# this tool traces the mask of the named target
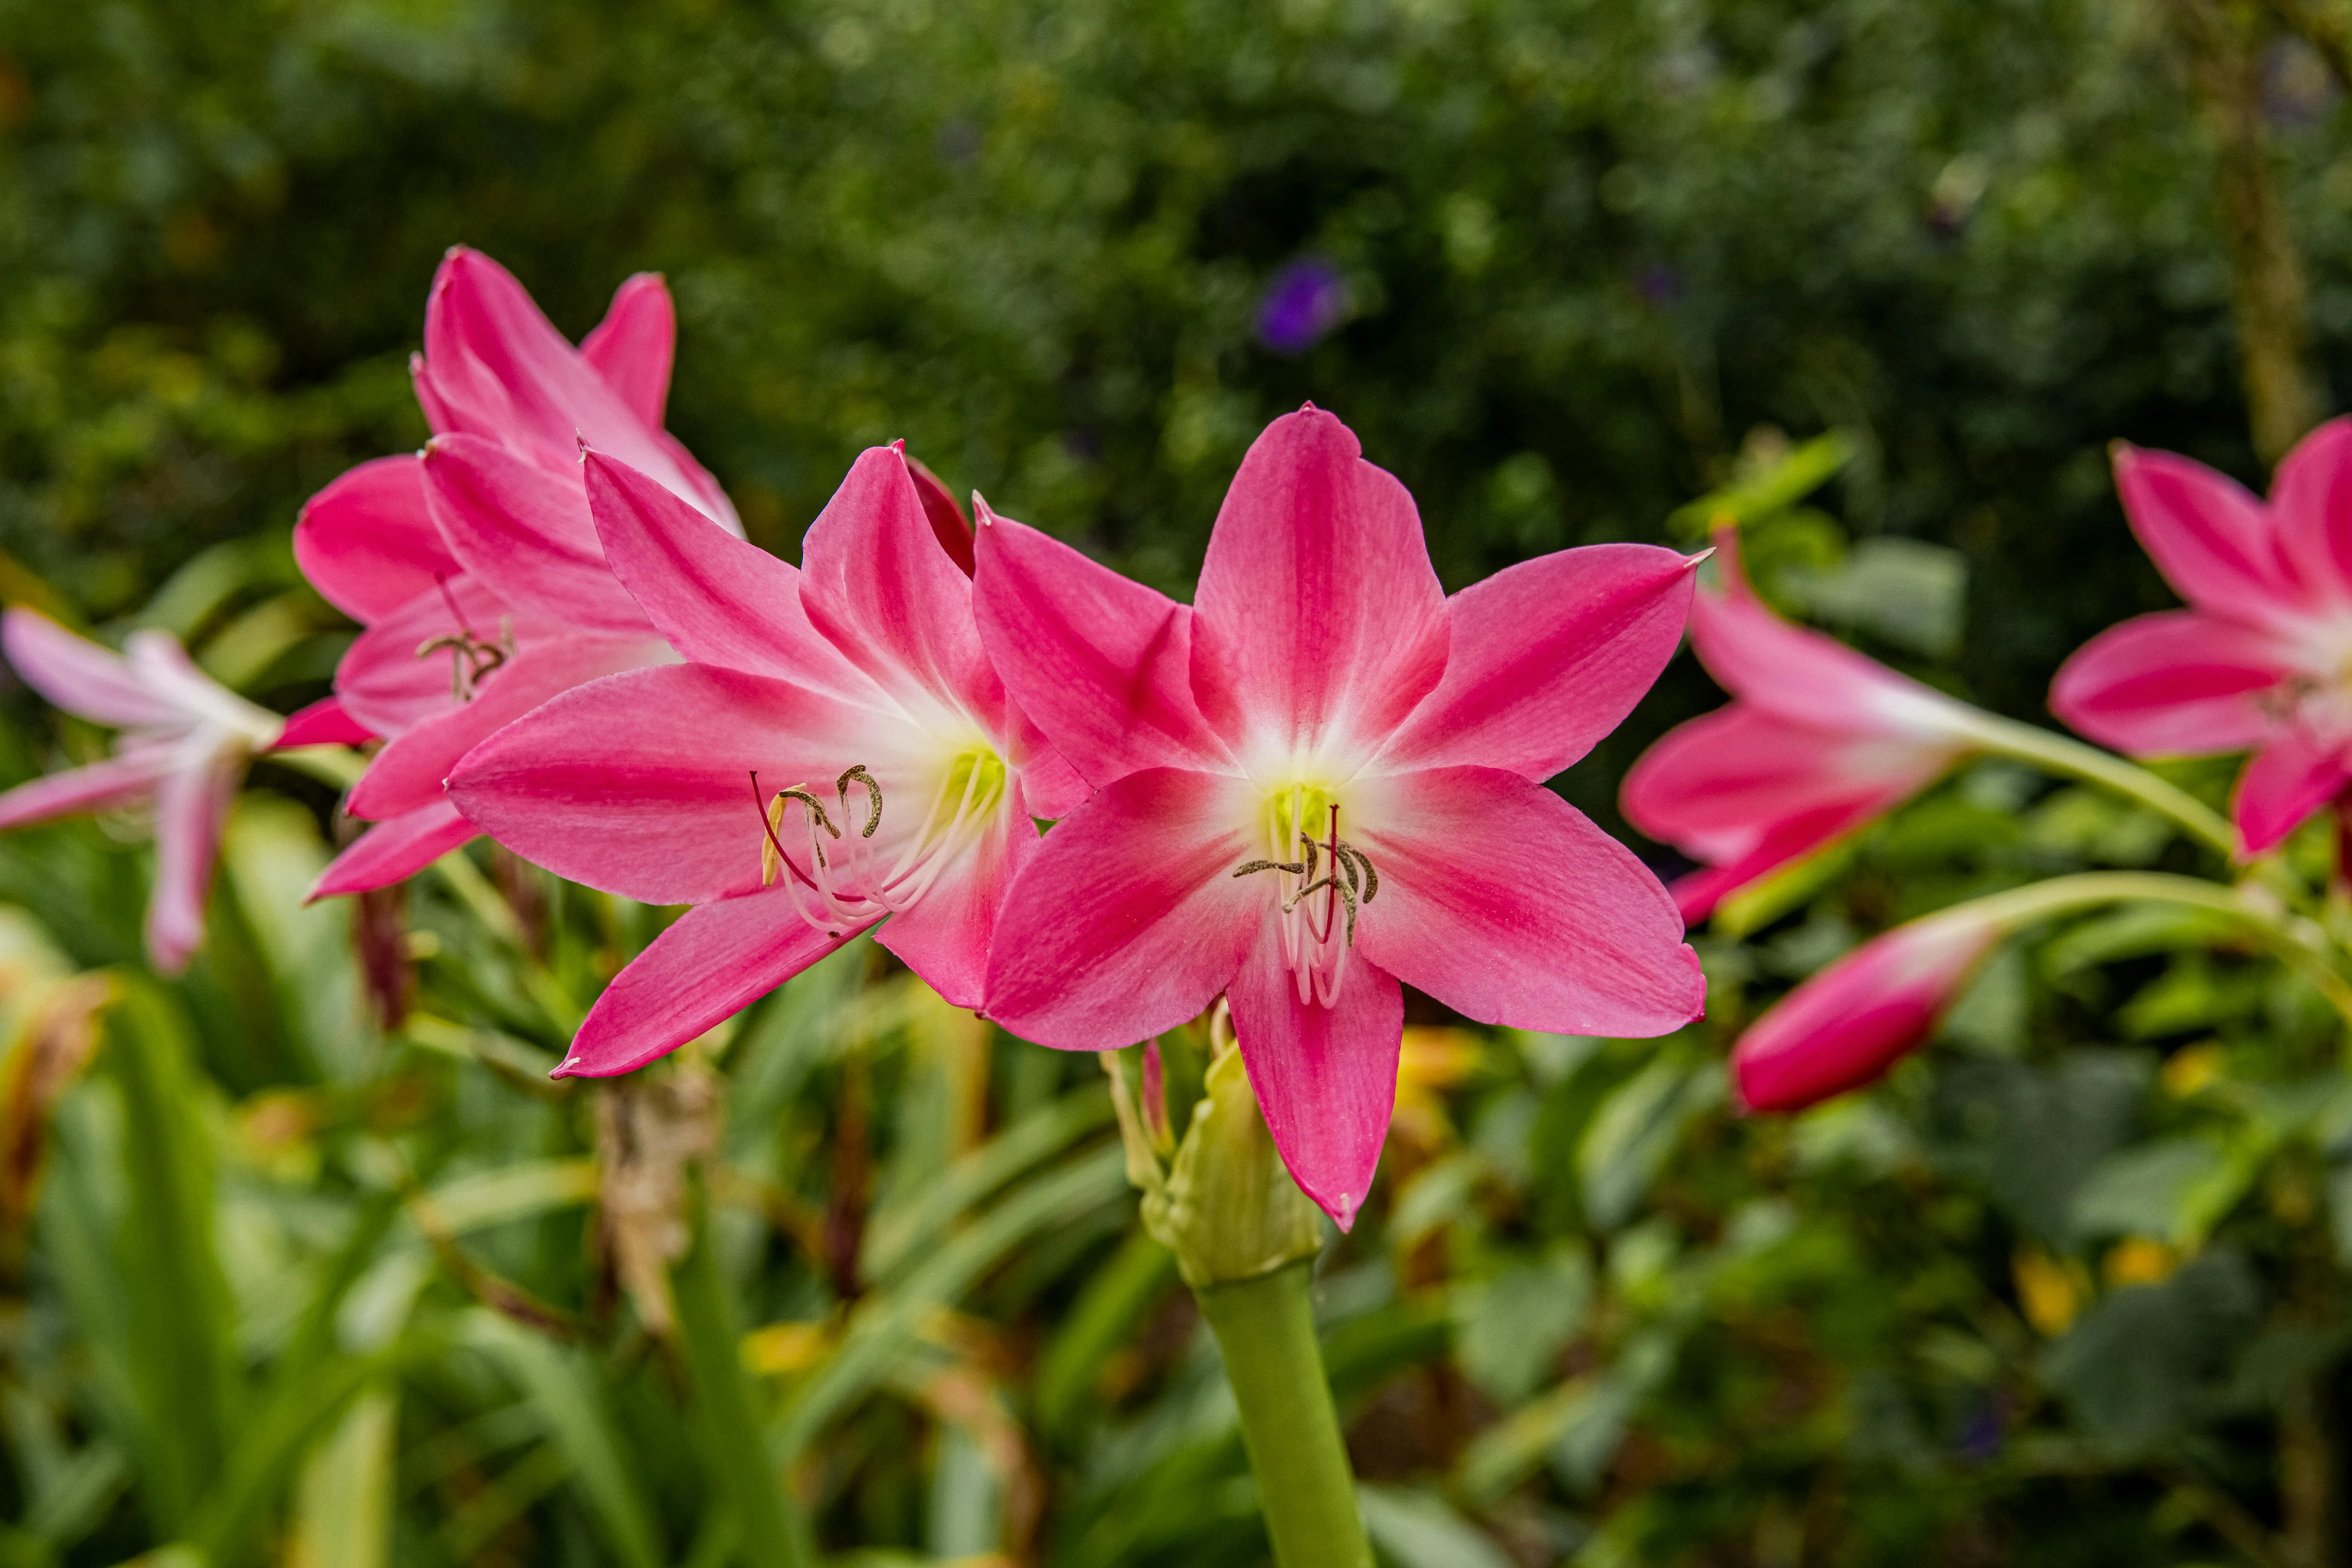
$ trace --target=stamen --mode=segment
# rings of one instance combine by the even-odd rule
[[[443,575],[436,574],[436,586],[459,630],[428,638],[419,646],[415,656],[420,659],[443,649],[452,653],[452,696],[459,701],[472,701],[483,679],[515,655],[511,616],[500,615],[499,641],[492,643],[475,635]]]
[[[870,816],[858,837],[870,839],[877,830],[883,808],[883,793],[878,784],[867,771],[864,764],[856,764],[844,772],[835,782],[845,825],[849,821],[848,787],[853,781],[863,783],[870,796]]]
[[[1361,908],[1378,895],[1379,879],[1367,852],[1339,837],[1339,804],[1328,801],[1327,837],[1319,842],[1296,825],[1308,798],[1305,786],[1293,786],[1286,801],[1268,810],[1269,856],[1241,863],[1231,874],[1236,878],[1272,871],[1278,880],[1276,897],[1283,960],[1293,971],[1301,1001],[1333,1006],[1339,996]],[[1324,895],[1318,921],[1312,900]],[[1293,836],[1291,844],[1281,842],[1286,829]],[[1276,858],[1287,849],[1297,859]]]

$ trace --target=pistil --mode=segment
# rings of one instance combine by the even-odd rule
[[[1285,797],[1276,797],[1268,812],[1272,855],[1296,854],[1296,858],[1265,858],[1248,861],[1234,869],[1235,878],[1270,871],[1276,875],[1283,957],[1293,973],[1302,1004],[1335,1005],[1344,979],[1347,953],[1352,947],[1360,906],[1375,898],[1381,883],[1368,854],[1339,837],[1339,804],[1327,801],[1326,837],[1320,841],[1297,826],[1307,804],[1306,786],[1294,786]],[[1323,893],[1320,926],[1314,918],[1314,897]],[[1345,909],[1345,926],[1339,921],[1341,906]],[[1297,836],[1286,843],[1286,829]]]

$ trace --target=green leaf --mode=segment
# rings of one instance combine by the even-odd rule
[[[1508,1407],[1535,1389],[1556,1357],[1582,1325],[1594,1292],[1591,1262],[1580,1250],[1566,1249],[1513,1263],[1468,1295],[1455,1340],[1464,1373],[1491,1398]]]
[[[2184,1136],[2126,1149],[2109,1156],[2095,1169],[2074,1197],[2070,1211],[2074,1229],[2086,1237],[2133,1234],[2179,1244],[2199,1237],[2243,1189],[2242,1170],[2221,1148],[2203,1137]]]
[[[1513,1561],[1487,1536],[1467,1521],[1435,1492],[1360,1483],[1357,1495],[1366,1528],[1380,1556],[1399,1568],[1512,1568]]]
[[[1578,1150],[1577,1160],[1588,1215],[1602,1229],[1614,1229],[1632,1216],[1692,1120],[1722,1103],[1727,1080],[1719,1062],[1692,1062],[1669,1049],[1610,1094],[1596,1113]]]
[[[1102,1367],[1178,1280],[1173,1253],[1140,1229],[1131,1231],[1112,1256],[1090,1277],[1046,1343],[1034,1383],[1034,1402],[1038,1426],[1050,1436],[1067,1438]]]
[[[1743,527],[1790,508],[1829,479],[1853,458],[1858,448],[1851,436],[1833,429],[1796,447],[1760,471],[1683,505],[1669,515],[1668,526],[1678,537],[1701,542],[1718,525]]]
[[[2256,1321],[2262,1299],[2251,1271],[2235,1255],[2210,1252],[2159,1285],[2127,1287],[2102,1300],[2044,1356],[2043,1374],[2094,1435],[2126,1452],[2146,1452],[2184,1429],[2221,1392],[2236,1352]]]
[[[379,1384],[354,1400],[332,1430],[314,1447],[302,1470],[293,1506],[291,1560],[304,1568],[386,1568],[391,1560],[394,1463],[398,1406],[392,1388]]]

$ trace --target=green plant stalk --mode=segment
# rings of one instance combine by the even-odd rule
[[[1258,1488],[1261,1506],[1278,1568],[1372,1568],[1373,1559],[1358,1509],[1354,1480],[1341,1437],[1314,1329],[1309,1293],[1311,1263],[1301,1261],[1248,1280],[1198,1289],[1195,1295],[1218,1341],[1238,1406],[1244,1441]]]
[[[2102,786],[2131,798],[2168,818],[2226,857],[2234,856],[2238,839],[2231,824],[2202,803],[2144,768],[2102,750],[2043,729],[1981,713],[1975,727],[1980,750]]]
[[[1962,909],[2010,930],[2083,908],[2109,902],[2152,901],[2199,909],[2228,917],[2309,981],[2352,1028],[2352,986],[2321,944],[2300,934],[2294,926],[2311,924],[2263,910],[2232,889],[2194,878],[2155,872],[2094,872],[2059,878],[1977,900],[1926,918],[1937,919]]]
[[[817,1559],[805,1520],[771,1466],[740,1350],[739,1337],[711,1235],[707,1188],[700,1171],[691,1173],[688,1200],[692,1238],[691,1251],[673,1272],[671,1283],[681,1341],[720,1486],[737,1519],[740,1558],[753,1568],[812,1568]]]

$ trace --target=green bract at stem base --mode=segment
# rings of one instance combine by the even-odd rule
[[[1131,1180],[1143,1194],[1142,1217],[1147,1233],[1171,1249],[1218,1341],[1235,1400],[1269,1537],[1278,1568],[1373,1568],[1371,1555],[1315,1330],[1311,1304],[1311,1266],[1323,1243],[1322,1215],[1297,1187],[1273,1145],[1222,1005],[1211,1025],[1213,1058],[1183,1137],[1170,1149],[1162,1107],[1139,1105],[1116,1053],[1105,1053]]]

